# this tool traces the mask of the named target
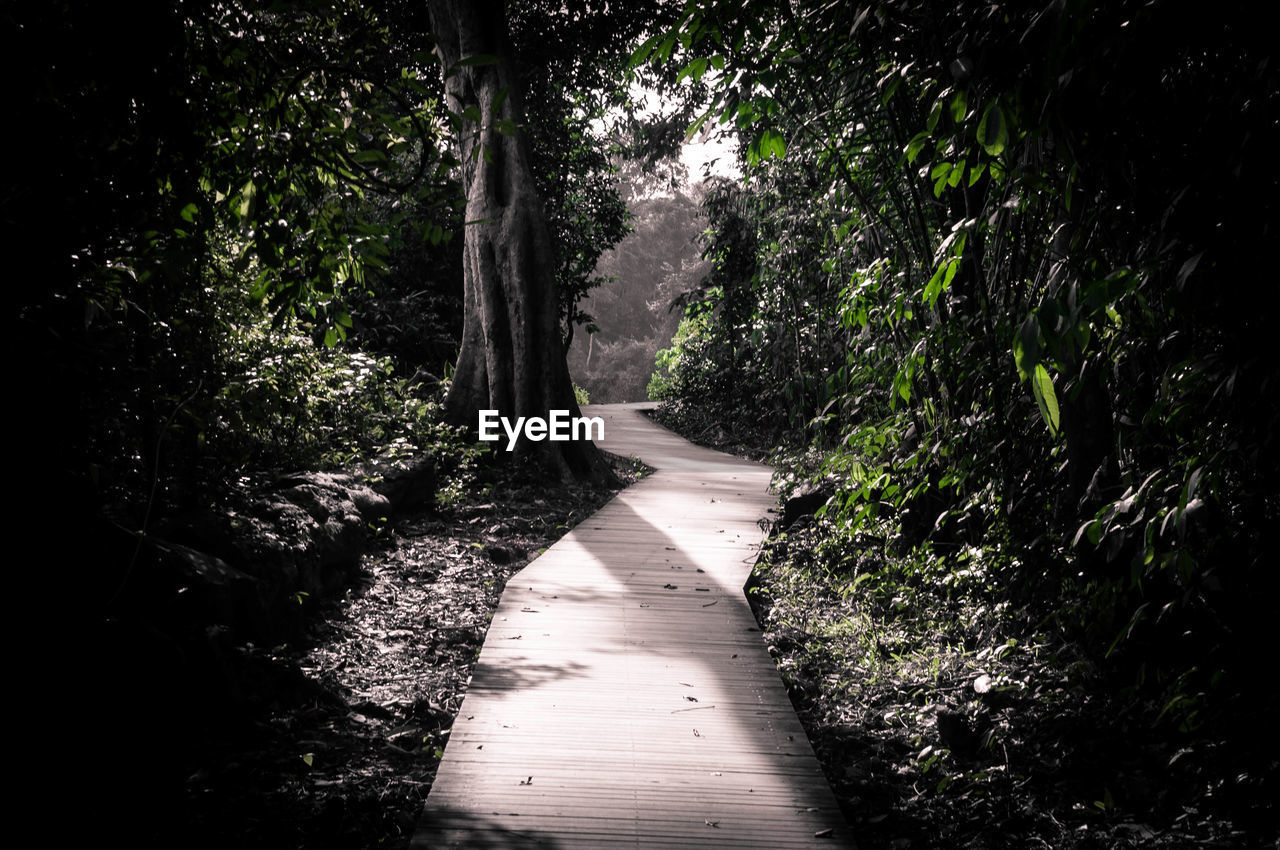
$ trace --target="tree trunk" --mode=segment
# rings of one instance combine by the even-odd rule
[[[464,251],[464,323],[461,348],[445,410],[450,422],[476,427],[479,409],[496,409],[503,417],[547,417],[551,409],[569,410],[571,416],[579,416],[560,336],[554,253],[542,203],[533,180],[523,136],[523,104],[508,45],[503,0],[427,0],[437,47],[446,70],[446,92],[451,110],[461,116],[468,107],[479,109],[480,121],[464,117],[458,137],[467,197]],[[541,463],[561,477],[601,483],[614,481],[613,473],[591,441],[531,442],[521,437],[515,453]],[[482,56],[472,64],[458,66],[459,61]]]

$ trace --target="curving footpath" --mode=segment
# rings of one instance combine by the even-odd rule
[[[771,469],[696,446],[647,420],[636,405],[594,405],[583,414],[606,419],[602,447],[618,455],[636,455],[658,471],[626,490],[511,578],[495,615],[412,844],[413,848],[850,848],[854,844],[763,642],[742,590],[763,535],[760,523],[775,500],[768,492]]]

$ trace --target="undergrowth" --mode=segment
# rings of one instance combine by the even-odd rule
[[[1089,593],[1088,576],[1072,576],[1041,549],[1019,544],[1001,521],[984,523],[980,533],[916,542],[909,511],[868,512],[857,521],[839,508],[842,492],[828,477],[829,453],[793,444],[758,421],[685,401],[663,405],[654,417],[697,442],[771,461],[784,510],[763,548],[748,588],[768,646],[862,850],[916,848],[1274,847],[1280,834],[1271,802],[1276,765],[1267,733],[1270,705],[1243,699],[1225,701],[1214,716],[1197,715],[1185,681],[1154,681],[1159,657],[1130,650],[1102,655],[1081,624]]]
[[[1277,834],[1266,787],[1274,768],[1262,757],[1249,759],[1227,741],[1178,730],[1151,704],[1134,688],[1119,687],[1047,619],[1004,599],[993,579],[1006,569],[1028,569],[1007,552],[973,547],[945,558],[926,548],[895,554],[882,535],[845,533],[819,516],[770,537],[757,565],[751,594],[768,644],[862,849],[881,847],[1097,847],[1272,846]]]

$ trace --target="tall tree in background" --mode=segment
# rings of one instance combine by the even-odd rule
[[[450,109],[461,118],[459,141],[467,201],[464,258],[465,311],[462,344],[447,405],[449,417],[456,423],[470,423],[479,409],[495,409],[505,416],[546,416],[550,409],[566,409],[578,416],[560,334],[555,258],[542,201],[535,186],[522,133],[523,104],[507,41],[504,7],[501,0],[429,0],[428,6],[445,74]],[[589,441],[521,442],[516,451],[539,456],[551,469],[580,480],[602,481],[611,476],[598,450]]]

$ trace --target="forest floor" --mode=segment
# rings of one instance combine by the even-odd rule
[[[272,691],[281,694],[272,710],[221,739],[205,742],[201,763],[187,779],[185,820],[191,827],[186,846],[315,850],[407,847],[507,578],[613,496],[613,490],[539,483],[498,471],[493,482],[478,488],[449,509],[398,517],[363,561],[358,582],[342,599],[329,602],[318,611],[305,645],[262,651]],[[614,469],[628,484],[640,474],[638,464],[615,458]]]

